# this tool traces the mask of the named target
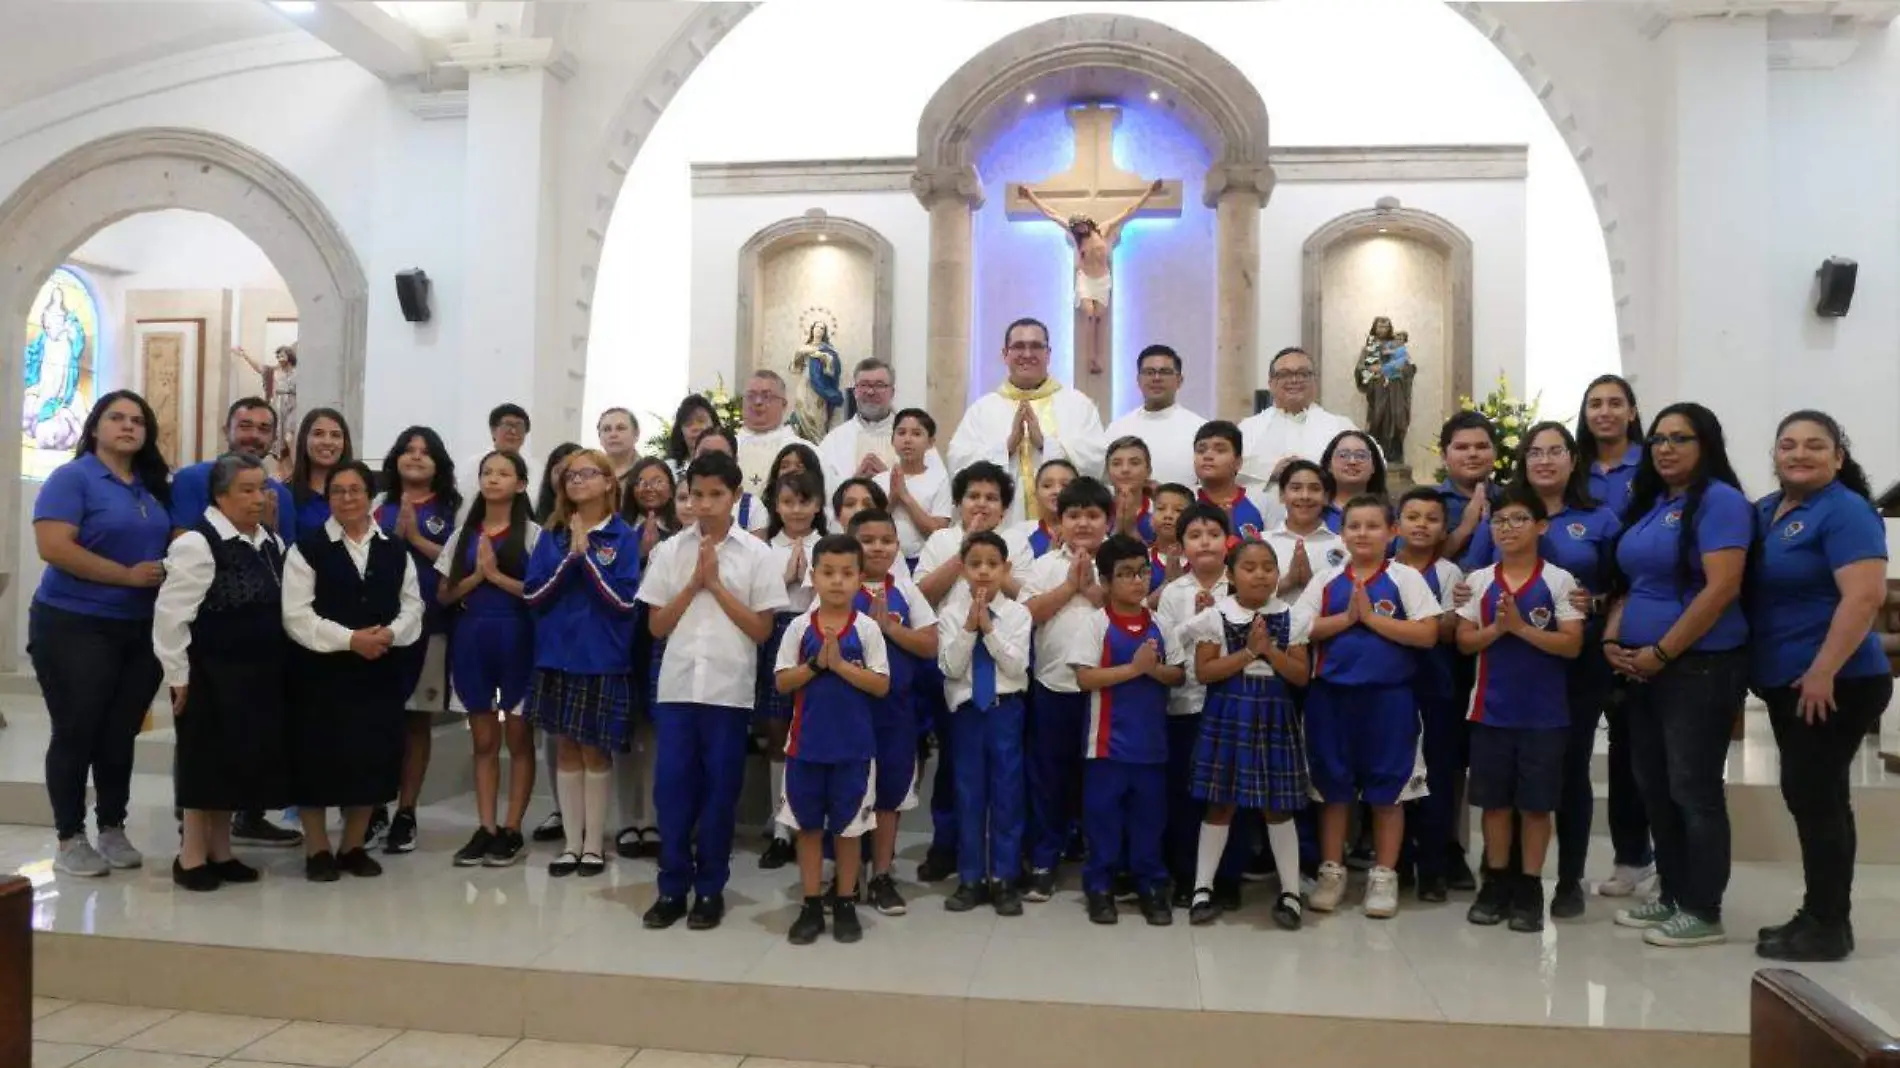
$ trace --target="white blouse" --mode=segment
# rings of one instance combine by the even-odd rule
[[[283,579],[283,616],[286,634],[298,645],[317,653],[349,652],[353,629],[318,616],[314,608],[316,578],[313,569],[294,545],[286,557]],[[397,617],[389,625],[396,647],[414,644],[421,636],[424,606],[421,599],[413,556],[405,552],[400,605]],[[359,541],[346,537],[338,521],[332,518],[325,521],[324,530],[332,542],[341,542],[360,575],[366,574],[372,541],[386,536],[372,521],[365,537]]]
[[[165,561],[165,579],[158,592],[153,625],[153,647],[164,673],[164,685],[169,688],[189,685],[190,628],[216,576],[216,563],[209,543],[200,532],[190,529],[170,543]],[[260,553],[267,542],[283,550],[280,539],[261,523],[249,535],[243,533],[214,505],[206,510],[204,519],[223,540],[240,539]]]

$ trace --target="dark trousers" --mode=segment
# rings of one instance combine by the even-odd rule
[[[1634,774],[1653,830],[1662,901],[1711,922],[1720,922],[1722,902],[1731,869],[1731,831],[1725,793],[1724,775],[1734,715],[1745,687],[1745,655],[1738,650],[1684,656],[1646,683],[1630,687],[1629,708]]]
[[[958,856],[960,839],[960,818],[957,796],[956,728],[952,717],[947,714],[937,720],[936,737],[936,764],[933,777],[930,810],[932,829],[928,852],[929,856],[944,858],[954,862]]]
[[[1795,823],[1802,851],[1805,884],[1804,911],[1823,923],[1838,924],[1848,922],[1857,838],[1847,778],[1848,768],[1860,749],[1871,724],[1879,719],[1892,696],[1893,680],[1885,674],[1835,680],[1836,709],[1823,720],[1809,725],[1798,712],[1798,689],[1783,686],[1763,692],[1781,757],[1781,791]]]
[[[1584,874],[1595,806],[1592,778],[1594,747],[1599,717],[1609,720],[1608,787],[1608,814],[1615,864],[1641,869],[1653,863],[1647,818],[1631,765],[1627,704],[1607,677],[1572,678],[1568,692],[1571,729],[1565,760],[1565,781],[1556,820],[1559,880],[1580,881]]]
[[[1089,847],[1083,875],[1084,890],[1089,893],[1108,893],[1114,873],[1123,869],[1132,873],[1141,894],[1161,892],[1169,880],[1161,849],[1166,821],[1166,770],[1164,764],[1137,764],[1105,759],[1089,759],[1083,772],[1084,793],[1083,824]]]
[[[1028,837],[1025,844],[1031,870],[1054,871],[1067,843],[1082,773],[1089,702],[1088,694],[1052,692],[1036,682],[1029,711],[1026,760],[1029,795]]]
[[[43,769],[58,836],[64,840],[85,832],[85,796],[89,773],[96,793],[95,814],[98,828],[122,827],[127,816],[136,737],[164,676],[152,648],[151,620],[122,620],[79,614],[36,603],[29,609],[28,650],[48,711],[52,731]]]
[[[947,734],[952,744],[940,748],[940,757],[954,749],[956,780],[947,793],[958,805],[956,824],[963,838],[956,849],[961,883],[977,887],[989,880],[1014,880],[1020,874],[1024,825],[1024,710],[1020,695],[1008,694],[989,710],[978,710],[973,703],[965,703],[949,719]]]
[[[664,897],[684,897],[689,889],[703,899],[722,893],[728,881],[738,799],[743,785],[746,746],[753,710],[700,704],[662,703],[654,708],[656,746],[655,807],[662,842],[657,888]]]
[[[1163,845],[1163,859],[1175,887],[1193,888],[1197,858],[1199,829],[1205,812],[1206,805],[1192,796],[1193,758],[1199,735],[1201,716],[1197,714],[1170,716],[1166,722],[1168,761],[1166,767],[1166,821]]]
[[[1428,795],[1407,804],[1405,841],[1420,876],[1443,876],[1447,868],[1450,850],[1456,848],[1457,805],[1469,760],[1469,728],[1462,705],[1457,704],[1454,698],[1421,698],[1421,745],[1427,773]]]

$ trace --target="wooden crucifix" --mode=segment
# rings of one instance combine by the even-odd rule
[[[1111,257],[1124,223],[1135,215],[1179,215],[1183,203],[1179,179],[1147,179],[1121,169],[1113,159],[1113,134],[1121,109],[1110,105],[1091,104],[1069,108],[1067,115],[1073,130],[1074,152],[1070,169],[1039,183],[1009,182],[1005,202],[1008,218],[1045,217],[1064,227],[1075,251],[1074,301],[1075,317],[1072,385],[1093,399],[1106,420],[1113,417],[1111,340],[1112,280]]]

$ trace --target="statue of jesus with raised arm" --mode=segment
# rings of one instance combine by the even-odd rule
[[[1101,375],[1106,371],[1109,357],[1109,308],[1112,292],[1111,256],[1125,223],[1153,197],[1163,192],[1166,182],[1158,178],[1131,204],[1100,225],[1087,214],[1063,215],[1041,198],[1026,184],[1019,185],[1019,191],[1026,200],[1046,217],[1064,227],[1073,245],[1075,253],[1075,305],[1079,315],[1076,343],[1077,367],[1085,366],[1091,375]]]

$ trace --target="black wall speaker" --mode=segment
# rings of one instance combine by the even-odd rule
[[[1830,256],[1817,271],[1817,300],[1815,311],[1818,316],[1836,318],[1847,316],[1856,286],[1857,264],[1854,260]]]
[[[410,322],[420,323],[429,322],[431,318],[430,296],[431,286],[429,278],[421,268],[399,271],[395,276],[397,294],[405,319]]]

